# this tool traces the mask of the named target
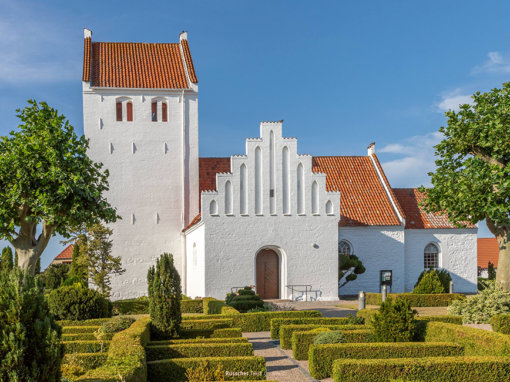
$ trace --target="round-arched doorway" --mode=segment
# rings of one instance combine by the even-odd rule
[[[257,254],[256,261],[256,289],[259,296],[263,299],[279,299],[280,279],[280,269],[279,271],[280,263],[278,253],[272,249],[263,249]]]

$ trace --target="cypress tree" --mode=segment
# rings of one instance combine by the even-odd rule
[[[1,270],[10,271],[13,267],[13,256],[12,249],[9,247],[4,247],[2,251],[0,267]]]
[[[163,253],[157,261],[156,266],[149,269],[147,278],[148,282],[149,308],[153,335],[157,338],[170,338],[180,334],[181,314],[181,301],[182,297],[181,290],[181,282],[180,277],[175,267],[172,254]]]
[[[40,257],[39,257],[36,263],[35,270],[34,274],[37,275],[41,273],[41,266]]]
[[[14,259],[14,266],[17,267],[18,267],[18,254],[15,250]]]

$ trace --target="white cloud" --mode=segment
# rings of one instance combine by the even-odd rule
[[[442,113],[450,110],[459,111],[459,105],[464,104],[471,104],[472,101],[471,94],[463,94],[463,91],[461,89],[457,89],[451,92],[446,93],[441,96],[442,100],[436,105],[438,111]]]
[[[427,174],[435,168],[434,145],[438,144],[442,138],[442,134],[438,132],[415,136],[406,139],[401,142],[390,144],[383,147],[377,151],[381,153],[382,165],[392,187],[415,187],[429,184],[429,178]],[[393,154],[401,157],[399,158],[384,161],[385,154]]]
[[[52,81],[62,81],[74,79],[79,76],[80,64],[79,60],[75,53],[76,49],[75,42],[67,31],[64,22],[52,20],[44,17],[36,6],[16,2],[2,3],[0,15],[0,53],[0,82],[13,83],[43,82]]]
[[[510,55],[503,55],[502,53],[495,51],[487,53],[488,58],[482,65],[476,66],[472,69],[471,74],[487,73],[510,73]]]

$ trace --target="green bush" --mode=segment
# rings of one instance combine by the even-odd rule
[[[115,317],[110,320],[106,322],[98,329],[97,334],[101,336],[107,334],[116,333],[120,331],[124,330],[130,327],[136,320],[132,317],[128,317],[122,316],[124,317]]]
[[[155,345],[162,345],[185,344],[208,343],[243,343],[248,342],[248,338],[244,337],[233,337],[229,338],[205,338],[183,339],[166,340],[160,341],[151,341],[149,344],[150,346]]]
[[[322,333],[319,333],[314,339],[313,343],[316,344],[332,344],[345,343],[348,341],[342,331],[335,330],[337,331],[330,331]]]
[[[62,329],[62,333],[65,334],[89,333],[93,333],[92,334],[98,330],[99,330],[100,326],[64,326]]]
[[[362,309],[358,311],[357,311],[356,315],[359,317],[364,319],[366,325],[369,325],[371,321],[373,316],[377,313],[377,309],[373,309],[367,308],[366,309]]]
[[[152,334],[157,338],[170,338],[179,334],[182,317],[180,304],[182,296],[181,289],[181,279],[174,265],[173,256],[164,252],[157,261],[156,266],[149,269],[147,278],[148,284],[149,308],[151,319],[151,326]]]
[[[70,268],[70,264],[66,263],[56,264],[48,266],[45,271],[40,274],[40,277],[43,283],[46,290],[51,290],[59,288],[64,283],[68,276]]]
[[[98,338],[95,332],[93,333],[77,333],[63,334],[62,336],[62,340],[65,341],[94,341],[98,339]],[[107,334],[101,334],[101,340],[105,340],[108,341],[112,339],[114,333],[109,333]]]
[[[409,301],[405,298],[393,300],[389,297],[385,302],[381,304],[380,308],[369,323],[373,326],[374,340],[378,342],[408,342],[413,340],[417,335],[417,325],[415,317],[416,312],[412,310]]]
[[[242,333],[241,329],[237,328],[225,328],[221,329],[185,329],[181,330],[181,338],[185,339],[201,337],[208,338],[229,338],[242,337]]]
[[[238,380],[244,377],[251,380],[265,380],[266,369],[265,365],[265,361],[263,357],[249,356],[251,357],[209,357],[170,359],[158,361],[152,361],[147,363],[148,373],[148,379],[152,382],[162,382],[170,381],[174,382],[187,381],[186,374],[186,369],[198,368],[204,361],[209,369],[216,370],[220,364],[223,370],[228,371],[230,375],[225,375],[225,380]]]
[[[425,342],[436,342],[441,341],[457,343],[464,346],[466,355],[481,355],[510,356],[510,337],[504,334],[486,331],[459,325],[439,322],[428,322],[426,327]]]
[[[301,317],[299,318],[277,318],[271,319],[270,327],[271,335],[271,339],[279,339],[279,333],[281,325],[298,324],[321,324],[332,325],[357,324],[349,318],[325,317]],[[362,321],[358,321],[358,324],[362,324],[365,320],[363,318]]]
[[[0,272],[4,271],[8,272],[13,269],[14,264],[13,263],[13,253],[11,247],[7,246],[2,249],[0,260]]]
[[[198,343],[196,344],[182,344],[160,345],[149,345],[145,348],[148,361],[153,361],[174,358],[214,357],[248,356],[253,356],[253,345],[250,343]]]
[[[463,347],[457,344],[439,343],[364,343],[362,344],[341,344],[319,345],[311,345],[309,351],[309,367],[311,376],[316,379],[323,379],[332,375],[332,366],[334,361],[338,359],[379,359],[402,358],[441,357],[458,356],[464,354]]]
[[[497,332],[505,334],[510,334],[510,314],[497,314],[490,319],[490,322],[494,331]]]
[[[435,294],[446,293],[446,292],[440,280],[438,275],[435,270],[430,271],[426,271],[421,278],[413,290],[412,294]]]
[[[375,382],[393,380],[441,382],[445,381],[452,382],[498,382],[507,380],[510,373],[510,358],[504,357],[466,357],[409,358],[381,359],[345,359],[333,361],[333,377],[335,382]]]
[[[454,302],[448,309],[448,313],[455,315],[462,315],[464,323],[489,323],[490,318],[497,314],[501,314],[510,313],[510,291],[504,289],[495,282],[490,282],[487,287],[487,288],[475,295],[469,296],[466,300]]]
[[[440,315],[438,316],[415,316],[417,321],[436,321],[452,323],[462,325],[462,317],[453,315]],[[364,318],[367,325],[370,325],[373,316],[377,313],[378,309],[363,309],[357,312],[357,316]]]
[[[240,312],[244,313],[252,309],[259,308],[263,308],[264,304],[263,300],[249,287],[242,288],[244,289],[240,289],[235,293],[231,293],[227,294],[225,303]]]
[[[449,306],[453,301],[466,299],[464,295],[455,293],[451,294],[420,294],[406,293],[394,294],[392,293],[387,296],[396,299],[404,297],[408,299],[412,307],[430,307]],[[379,293],[366,293],[366,305],[380,305],[382,302],[382,295]]]
[[[70,326],[76,327],[77,326],[100,326],[109,321],[111,318],[107,317],[109,318],[92,319],[86,320],[63,320],[57,321],[58,324],[63,327]]]
[[[353,330],[360,329],[361,325],[343,325],[339,324],[335,325],[307,324],[292,324],[288,325],[282,325],[280,328],[280,347],[283,349],[292,349],[292,336],[294,332],[299,331],[307,331],[319,328],[326,328],[332,330]]]
[[[127,329],[123,331],[116,333],[111,341],[106,362],[99,368],[91,370],[76,380],[83,382],[104,381],[143,382],[147,381],[147,374],[146,359],[144,347],[149,342],[150,332],[150,318],[143,318],[138,320]]]
[[[218,319],[216,320],[186,320],[182,322],[181,327],[182,329],[191,330],[189,329],[208,330],[212,330],[216,329],[229,328],[233,327],[233,319]]]
[[[113,313],[116,315],[139,314],[149,314],[149,299],[146,295],[141,297],[131,299],[119,300],[113,302]]]
[[[318,335],[317,329],[314,330],[301,332],[294,332],[292,336],[292,345],[293,357],[298,360],[308,360],[308,355],[309,347],[313,342],[314,338]],[[346,339],[346,343],[365,343],[373,341],[372,333],[371,330],[365,329],[358,330],[346,330],[342,331]],[[321,328],[324,331],[329,331],[329,329]]]
[[[62,376],[66,379],[73,380],[77,377],[82,375],[89,370],[95,369],[103,365],[106,361],[107,357],[107,353],[76,353],[66,354],[64,357],[61,368],[62,372]]]
[[[15,267],[9,271],[0,272],[0,381],[40,381],[45,382],[60,381],[60,367],[63,354],[63,348],[60,342],[61,338],[61,329],[52,316],[44,297],[43,287],[41,282],[28,274],[24,274],[19,268]]]
[[[436,274],[441,282],[442,288],[443,291],[439,293],[449,293],[450,283],[452,279],[448,271],[444,269],[437,269],[433,270],[424,270],[420,275],[415,285],[415,289],[417,286],[421,281],[424,276],[425,275],[432,272]]]
[[[104,352],[108,351],[110,345],[110,341],[100,341],[96,340],[90,341],[80,340],[82,341],[63,341],[64,348],[66,354],[73,353],[91,353]]]
[[[189,299],[181,301],[181,312],[184,313],[203,313],[203,301],[202,299],[198,299],[192,300]]]
[[[48,297],[48,304],[51,312],[57,319],[64,320],[83,320],[96,318],[111,317],[112,313],[112,306],[109,300],[98,292],[84,287],[80,284],[74,284],[71,286],[63,286],[51,291]]]

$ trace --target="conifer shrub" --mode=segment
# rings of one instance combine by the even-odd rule
[[[13,256],[12,249],[9,247],[4,247],[1,254],[0,261],[0,271],[10,271],[13,267]]]
[[[171,338],[180,334],[180,327],[182,319],[181,312],[181,301],[182,297],[181,286],[181,279],[175,267],[172,255],[165,253],[157,260],[156,266],[149,269],[147,278],[148,282],[149,309],[151,320],[151,331],[155,339]]]
[[[328,331],[330,332],[326,332],[318,334],[315,338],[313,343],[316,344],[329,344],[346,343],[347,341],[345,335],[340,331]]]
[[[135,318],[123,316],[119,316],[113,318],[110,320],[102,324],[102,325],[97,332],[100,334],[107,334],[116,333],[120,331],[124,330],[130,327],[133,322],[135,322]]]
[[[50,312],[44,294],[42,283],[29,274],[25,274],[16,267],[9,272],[0,272],[0,381],[29,381],[56,382],[60,381],[60,368],[63,355],[63,347],[60,342],[61,338],[61,329]]]
[[[51,291],[48,297],[48,303],[50,311],[58,320],[83,320],[108,317],[112,317],[112,306],[111,302],[98,292],[84,287],[79,282],[70,286],[63,286]]]
[[[68,276],[70,268],[70,264],[66,263],[61,263],[63,264],[58,264],[50,265],[45,271],[41,273],[40,278],[42,281],[46,290],[50,290],[56,289],[63,285]]]
[[[226,298],[225,303],[230,306],[242,313],[245,313],[253,309],[259,308],[263,308],[264,304],[263,300],[248,286],[239,290],[235,293],[229,293]]]
[[[433,270],[434,271],[428,271],[421,274],[423,275],[415,287],[413,291],[414,294],[436,294],[445,293],[445,290],[437,273]]]
[[[412,310],[409,302],[406,298],[396,299],[394,302],[389,296],[386,301],[382,303],[379,310],[372,316],[371,324],[373,328],[374,337],[374,341],[379,342],[411,342],[418,334],[418,326],[415,317],[416,311]]]

